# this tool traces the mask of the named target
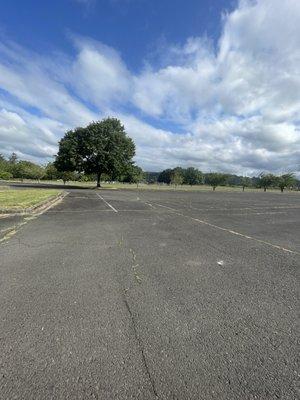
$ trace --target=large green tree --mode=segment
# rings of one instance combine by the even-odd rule
[[[56,168],[60,171],[74,171],[83,172],[87,174],[96,174],[97,178],[97,187],[100,187],[101,175],[105,173],[114,176],[121,175],[131,163],[132,159],[135,154],[135,146],[133,140],[127,136],[124,127],[118,119],[112,118],[108,118],[101,121],[91,123],[86,127],[80,127],[67,132],[59,143],[59,149],[55,163]]]

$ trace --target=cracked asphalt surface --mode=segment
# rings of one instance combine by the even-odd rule
[[[0,244],[0,399],[218,399],[299,399],[298,329],[299,325],[300,194],[217,192],[71,190],[63,202],[22,226],[10,239]],[[6,223],[0,219],[0,227]]]

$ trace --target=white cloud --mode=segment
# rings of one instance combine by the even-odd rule
[[[194,165],[206,170],[215,169],[238,173],[257,173],[263,170],[282,171],[300,169],[300,2],[296,0],[243,0],[233,12],[223,17],[223,31],[216,49],[206,38],[189,38],[184,46],[173,45],[163,49],[163,56],[159,67],[148,63],[144,70],[134,74],[128,68],[117,51],[91,39],[76,36],[72,37],[76,53],[73,57],[57,54],[46,57],[33,54],[11,43],[1,44],[0,51],[0,92],[0,143],[5,153],[14,150],[39,158],[54,154],[56,141],[66,129],[109,115],[116,115],[122,120],[126,128],[137,144],[137,163],[148,169],[156,169],[180,165]]]
[[[52,70],[47,67],[47,61],[17,46],[12,45],[9,47],[6,45],[0,44],[0,88],[7,92],[26,107],[33,107],[40,111],[47,116],[64,122],[68,122],[72,125],[82,124],[92,119],[95,115],[83,104],[71,95],[64,83],[60,81],[57,72],[61,68],[56,64],[59,60],[52,60]]]
[[[143,72],[135,78],[135,89],[133,100],[136,106],[142,109],[145,113],[155,117],[164,117],[179,122],[183,122],[187,119],[191,119],[191,114],[204,108],[211,112],[215,106],[215,85],[217,79],[214,54],[206,42],[196,38],[190,38],[182,48],[172,46],[169,51],[169,56],[165,55],[166,59],[171,63],[158,70],[147,70]],[[167,53],[167,48],[162,50]]]
[[[77,56],[71,68],[70,82],[81,97],[102,109],[108,106],[113,102],[116,106],[119,103],[126,102],[130,95],[131,83],[131,76],[120,56],[115,50],[98,42],[76,36],[72,36],[78,50]]]
[[[41,120],[36,121],[29,116],[29,119],[21,117],[18,113],[9,111],[0,107],[0,148],[7,154],[14,151],[22,158],[33,160],[37,159],[44,159],[56,153],[57,140],[54,134],[58,127],[53,124],[53,121]]]

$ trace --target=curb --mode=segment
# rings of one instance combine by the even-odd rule
[[[18,215],[35,214],[43,211],[51,207],[61,200],[69,194],[70,193],[65,191],[57,195],[53,196],[31,207],[20,209],[1,209],[0,207],[0,218],[4,217],[3,218],[14,215]]]

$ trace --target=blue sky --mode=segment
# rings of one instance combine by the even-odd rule
[[[263,171],[299,171],[300,157],[300,77],[300,2],[296,0],[244,0],[240,1],[218,0],[78,0],[28,1],[5,0],[1,3],[0,26],[0,152],[7,155],[14,150],[20,157],[46,163],[57,150],[57,142],[67,129],[110,115],[120,118],[137,145],[136,162],[147,170],[157,170],[178,165],[197,167],[205,171],[214,170],[253,175]]]
[[[220,17],[222,13],[232,9],[236,1],[226,0],[171,0],[62,0],[46,1],[30,0],[4,1],[4,8],[2,3],[1,21],[2,29],[12,39],[24,46],[29,47],[39,52],[61,49],[72,53],[72,46],[67,42],[66,37],[69,31],[98,40],[121,52],[128,66],[135,71],[143,67],[144,59],[155,55],[158,46],[169,43],[183,44],[189,37],[206,35],[216,41],[218,40],[222,26]]]

